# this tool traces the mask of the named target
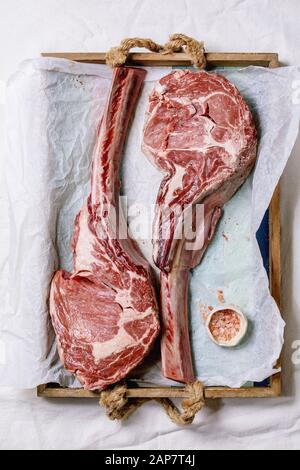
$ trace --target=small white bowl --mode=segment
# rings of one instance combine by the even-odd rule
[[[229,306],[224,305],[213,310],[208,314],[205,324],[206,329],[209,336],[212,341],[216,344],[223,347],[234,347],[241,343],[247,332],[248,326],[248,321],[246,316],[236,307],[232,305],[227,305]],[[211,323],[214,317],[218,312],[232,311],[239,318],[240,322],[239,331],[233,336],[229,340],[225,340],[221,338],[219,339],[211,333]]]

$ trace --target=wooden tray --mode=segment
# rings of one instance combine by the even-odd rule
[[[278,186],[271,201],[269,212],[269,235],[270,290],[280,308],[281,280],[280,235],[280,191]],[[206,54],[208,68],[215,67],[240,67],[252,65],[274,68],[279,66],[278,54],[274,53],[217,53],[211,52]],[[228,398],[267,398],[280,396],[282,380],[280,372],[270,377],[268,386],[243,387],[238,389],[222,387],[205,387],[205,399]],[[164,55],[156,53],[131,53],[127,64],[147,66],[191,66],[190,56],[184,53],[177,53]],[[59,398],[99,398],[100,394],[82,389],[63,388],[54,383],[37,386],[37,393],[38,397]],[[185,398],[189,396],[183,387],[154,387],[148,388],[136,386],[127,390],[127,396],[133,398],[145,397],[150,398],[164,397],[175,398]],[[42,57],[52,57],[69,59],[75,61],[93,63],[105,63],[105,53],[43,53]],[[276,366],[280,367],[280,358]]]

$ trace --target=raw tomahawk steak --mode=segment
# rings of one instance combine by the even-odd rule
[[[112,86],[98,135],[98,143],[94,157],[93,164],[91,193],[76,219],[72,246],[74,257],[74,270],[72,274],[62,271],[56,272],[52,282],[50,297],[50,311],[57,338],[60,357],[66,369],[76,374],[78,378],[85,388],[92,390],[100,390],[122,379],[143,360],[158,335],[159,327],[157,305],[148,264],[144,260],[131,238],[117,238],[116,221],[120,220],[124,227],[124,223],[119,206],[119,169],[122,149],[130,120],[134,111],[145,74],[144,70],[131,68],[117,68],[114,73]]]
[[[153,230],[153,251],[154,261],[161,271],[161,303],[163,322],[162,345],[162,362],[163,372],[166,377],[183,382],[190,382],[194,380],[194,375],[189,338],[188,315],[188,288],[189,270],[199,263],[212,237],[221,214],[221,208],[234,194],[248,176],[255,163],[257,142],[255,125],[250,111],[237,89],[225,78],[212,73],[183,70],[172,72],[160,80],[150,96],[149,107],[144,132],[143,151],[150,159],[165,175],[160,187],[157,199],[156,213]],[[183,229],[184,214],[192,213],[191,220],[195,223],[195,204],[202,204],[203,213],[195,231],[193,250],[189,239],[189,249]]]

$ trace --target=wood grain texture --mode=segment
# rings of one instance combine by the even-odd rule
[[[278,185],[274,193],[270,206],[270,255],[269,253],[270,261],[270,284],[271,292],[280,310],[281,307],[281,234],[280,201],[280,186]],[[273,375],[270,379],[270,384],[275,396],[280,396],[282,389],[282,377],[281,373]],[[281,358],[279,358],[276,365],[277,369],[281,367]]]
[[[280,307],[281,287],[281,266],[280,243],[280,190],[278,185],[270,205],[270,285],[271,293]],[[274,68],[279,66],[278,53],[223,53],[207,52],[206,57],[209,66],[242,67],[252,65]],[[267,398],[276,397],[281,394],[281,372],[270,378],[270,387],[243,387],[238,389],[222,387],[205,387],[205,399],[232,398]],[[131,53],[128,60],[128,64],[148,66],[185,66],[192,65],[189,56],[184,53],[177,53],[164,55],[155,53]],[[187,393],[183,387],[136,387],[128,389],[127,396],[131,398],[188,398]],[[64,388],[51,384],[37,386],[37,393],[38,397],[57,398],[99,398],[101,394],[81,389]],[[51,53],[42,53],[42,57],[53,57],[67,59],[80,62],[105,64],[105,53],[69,53],[63,52]],[[280,367],[280,359],[276,365]]]

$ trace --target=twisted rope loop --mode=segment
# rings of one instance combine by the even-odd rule
[[[205,68],[206,64],[205,51],[203,43],[183,34],[177,33],[170,36],[169,41],[163,46],[149,39],[134,37],[136,38],[127,38],[121,41],[120,45],[109,50],[106,55],[106,63],[113,68],[125,64],[131,49],[135,47],[145,48],[152,52],[160,52],[164,54],[172,54],[175,52],[180,52],[185,49],[188,55],[189,55],[194,66],[200,68]]]
[[[204,391],[203,384],[199,381],[194,382],[196,383],[186,385],[186,390],[189,394],[189,398],[183,399],[182,404],[183,411],[179,410],[169,398],[154,398],[155,401],[159,403],[163,407],[167,414],[174,423],[180,425],[192,424],[196,414],[205,406]],[[111,389],[101,392],[100,405],[105,407],[107,416],[112,420],[119,420],[128,418],[130,415],[144,403],[151,400],[153,398],[144,398],[130,399],[126,396],[127,386],[126,383],[118,384]]]

